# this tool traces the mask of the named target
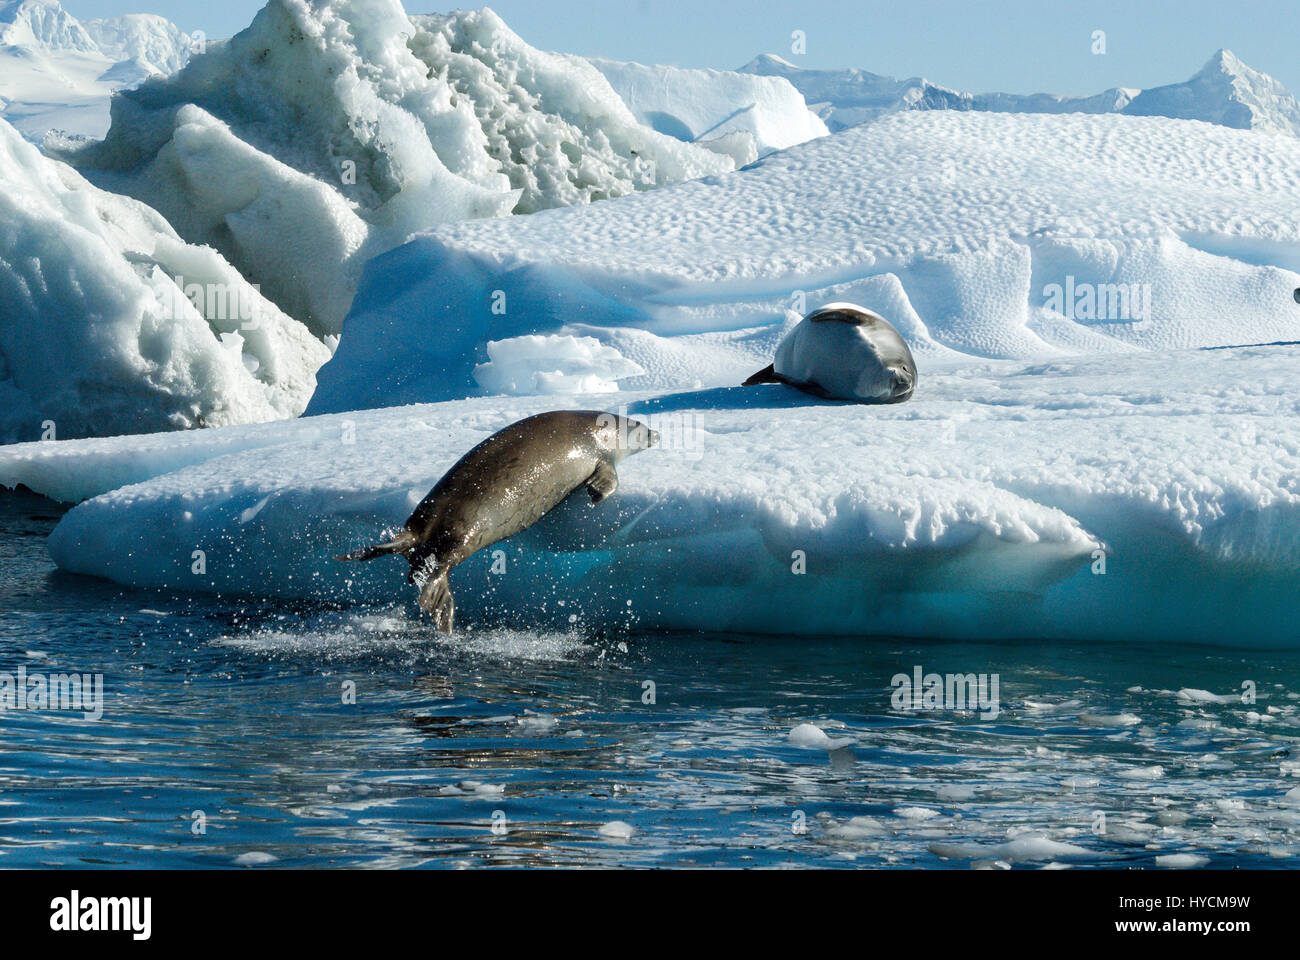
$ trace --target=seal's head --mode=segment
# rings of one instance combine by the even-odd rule
[[[881,368],[866,368],[858,379],[854,393],[860,399],[883,403],[896,403],[905,401],[910,398],[915,388],[916,377],[905,363],[900,362]]]
[[[597,419],[596,440],[597,445],[617,462],[631,454],[654,446],[659,440],[659,433],[640,421],[614,414],[603,414]]]

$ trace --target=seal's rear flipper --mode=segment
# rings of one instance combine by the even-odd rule
[[[614,493],[618,485],[618,478],[614,467],[608,463],[601,462],[586,483],[587,488],[593,505],[601,502]]]
[[[370,560],[379,556],[406,552],[415,544],[417,537],[411,530],[404,529],[389,542],[369,547],[343,555],[334,556],[334,559],[345,562]]]
[[[765,383],[775,383],[784,382],[783,378],[776,374],[774,368],[774,364],[769,364],[768,366],[752,375],[742,383],[742,386],[748,386]]]
[[[431,614],[439,631],[450,636],[452,632],[454,613],[454,604],[448,581],[447,571],[443,570],[431,575],[422,588],[418,601],[421,608]]]

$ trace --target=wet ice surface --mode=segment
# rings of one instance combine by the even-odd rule
[[[334,610],[135,590],[54,571],[42,544],[60,508],[28,494],[0,495],[0,671],[104,673],[104,716],[10,710],[0,713],[0,866],[440,866],[599,865],[1031,867],[1141,866],[1294,867],[1300,864],[1299,654],[1171,645],[980,643],[652,634],[613,636],[470,629],[451,641],[440,638],[407,607]],[[948,712],[902,713],[891,708],[892,676],[923,671],[998,674],[1002,714],[993,720]],[[1256,703],[1240,702],[1246,681],[1254,683]]]

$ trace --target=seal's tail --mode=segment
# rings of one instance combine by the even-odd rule
[[[409,530],[404,529],[389,542],[372,546],[343,555],[333,557],[339,561],[363,561],[386,555],[405,552],[415,545],[416,535]]]
[[[432,615],[438,630],[449,636],[452,632],[454,613],[454,601],[449,587],[447,570],[441,570],[434,573],[427,579],[421,590],[418,601],[421,608]]]
[[[782,378],[774,372],[774,363],[769,365],[751,376],[743,382],[742,386],[748,386],[765,383],[773,383],[784,382]]]

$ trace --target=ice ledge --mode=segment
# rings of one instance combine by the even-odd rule
[[[1290,647],[1300,640],[1300,423],[1289,387],[1300,348],[1284,346],[1053,361],[1045,364],[987,363],[929,370],[916,401],[890,409],[824,404],[778,386],[582,399],[575,406],[629,401],[629,412],[681,433],[668,446],[625,461],[618,496],[596,509],[574,499],[501,548],[507,573],[490,574],[491,553],[472,558],[451,576],[463,624],[495,618],[519,625],[585,624],[815,634],[1078,640],[1164,638],[1253,647]],[[26,445],[0,450],[0,482],[90,495],[127,475],[113,460],[132,460],[137,477],[154,466],[160,475],[80,504],[57,527],[49,546],[60,567],[136,585],[340,602],[410,602],[398,560],[344,567],[328,557],[398,523],[460,453],[495,428],[556,403],[556,399],[495,397],[312,418],[175,437]]]

